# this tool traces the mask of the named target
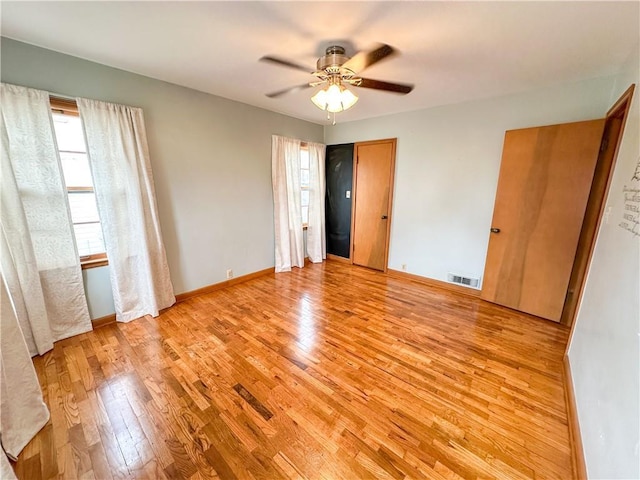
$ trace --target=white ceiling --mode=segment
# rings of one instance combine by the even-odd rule
[[[483,98],[616,73],[639,39],[640,2],[334,2],[18,2],[2,1],[1,34],[18,40],[322,124],[328,123],[324,113],[310,103],[311,90],[299,91],[277,99],[269,99],[263,94],[312,80],[306,73],[257,61],[262,55],[271,54],[313,67],[326,46],[336,43],[347,46],[347,54],[382,42],[397,48],[401,53],[366,70],[364,77],[415,84],[415,91],[405,96],[354,88],[361,100],[350,110],[338,116],[339,122],[366,118]]]

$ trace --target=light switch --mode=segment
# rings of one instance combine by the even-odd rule
[[[351,191],[346,191],[346,197],[347,199],[351,198]]]

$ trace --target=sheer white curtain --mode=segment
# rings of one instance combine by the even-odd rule
[[[102,223],[109,266],[117,321],[126,322],[147,315],[157,316],[160,310],[175,304],[175,299],[159,223],[145,127],[142,109],[79,98],[77,102],[81,118],[84,126],[98,209]]]
[[[272,175],[274,206],[275,240],[275,272],[289,272],[293,266],[304,267],[304,249],[301,202],[300,153],[301,140],[272,135]]]
[[[0,265],[24,335],[30,354],[42,354],[51,349],[55,341],[92,330],[85,295],[79,258],[75,245],[73,230],[51,117],[48,93],[13,85],[1,84],[0,126],[2,174],[0,178]]]
[[[321,263],[326,257],[325,211],[325,145],[317,143],[307,143],[307,147],[309,152],[310,170],[310,184],[309,215],[307,231],[307,252],[311,261],[315,263]]]
[[[18,480],[5,454],[1,452],[0,457],[0,477],[4,480]]]
[[[24,447],[47,422],[49,418],[49,412],[44,402],[38,379],[17,318],[7,291],[5,282],[0,280],[0,314],[2,319],[0,323],[0,437],[3,449],[9,457],[15,460]],[[1,478],[10,478],[3,467]]]

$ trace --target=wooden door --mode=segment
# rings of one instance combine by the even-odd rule
[[[482,291],[482,298],[509,307],[555,321],[560,320],[594,172],[604,126],[604,119],[590,121],[506,131]]]
[[[379,270],[386,271],[388,253],[391,216],[391,205],[392,197],[396,139],[357,143],[355,147],[354,192],[355,198],[352,219],[353,224],[352,247],[351,257],[354,264]]]

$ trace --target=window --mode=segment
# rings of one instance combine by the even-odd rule
[[[300,152],[301,165],[300,169],[301,173],[301,206],[303,227],[307,228],[309,216],[310,176],[309,150],[303,145]]]
[[[102,229],[97,208],[92,178],[82,126],[75,102],[55,99],[51,98],[51,102],[53,121],[69,203],[78,252],[83,268],[106,265],[107,260]]]

